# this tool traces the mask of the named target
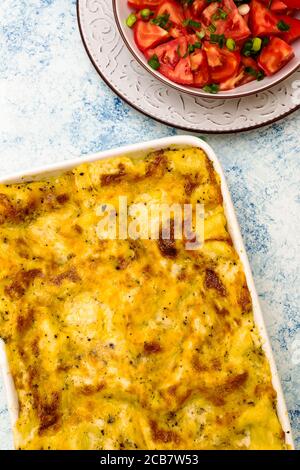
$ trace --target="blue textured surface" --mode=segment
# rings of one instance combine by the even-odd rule
[[[106,87],[94,70],[82,46],[77,27],[75,0],[4,0],[0,5],[0,175],[74,157],[83,154],[122,145],[175,134],[176,130],[162,125],[139,114],[123,103]],[[205,138],[215,149],[225,169],[250,259],[284,389],[297,445],[300,449],[300,316],[299,271],[300,196],[299,192],[300,170],[299,154],[300,146],[299,128],[300,124],[300,113],[299,112],[268,128],[234,136],[210,136]],[[12,443],[8,415],[3,388],[0,380],[0,449],[11,448]]]

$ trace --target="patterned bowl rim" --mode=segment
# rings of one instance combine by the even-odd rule
[[[279,84],[290,76],[299,69],[300,65],[300,61],[288,72],[279,78],[275,79],[269,84],[260,86],[255,89],[251,91],[238,92],[233,95],[226,95],[226,92],[221,94],[212,94],[201,91],[194,90],[186,86],[180,85],[178,86],[175,82],[167,81],[162,74],[156,73],[146,64],[141,60],[134,49],[130,44],[124,34],[121,24],[116,5],[117,0],[112,0],[112,6],[116,24],[123,41],[133,57],[137,60],[139,64],[153,76],[157,79],[161,81],[165,85],[171,87],[175,89],[181,93],[186,93],[195,97],[199,97],[217,99],[232,99],[241,98],[259,93],[268,90],[274,86]],[[260,83],[263,84],[262,80]]]
[[[104,75],[97,64],[90,51],[83,32],[82,22],[80,14],[80,0],[76,0],[77,20],[79,31],[83,45],[87,54],[97,73],[109,88],[121,99],[131,107],[143,115],[169,127],[179,129],[190,133],[211,135],[224,134],[232,134],[248,132],[254,130],[271,125],[283,119],[299,109],[300,109],[300,104],[276,117],[266,122],[253,125],[246,128],[218,130],[200,130],[194,129],[170,122],[165,119],[161,119],[148,113],[124,96]]]

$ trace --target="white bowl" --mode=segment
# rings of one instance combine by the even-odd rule
[[[256,80],[231,90],[218,92],[218,94],[211,94],[206,92],[201,89],[189,86],[184,86],[173,82],[149,66],[144,55],[135,44],[133,32],[126,24],[126,20],[132,10],[128,5],[126,0],[112,0],[115,19],[121,35],[127,47],[137,61],[153,75],[165,84],[174,88],[181,92],[189,93],[194,96],[221,98],[237,98],[253,94],[267,89],[280,82],[288,77],[300,67],[300,40],[295,41],[292,45],[295,53],[295,57],[279,71],[271,77],[266,77],[261,81]],[[296,17],[300,18],[300,13],[297,13]]]

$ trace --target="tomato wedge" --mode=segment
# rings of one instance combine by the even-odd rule
[[[200,18],[200,15],[207,5],[207,1],[205,0],[194,0],[194,1],[190,7],[192,16],[196,18]]]
[[[148,49],[145,53],[147,59],[150,59],[153,55],[157,55],[160,65],[167,65],[174,69],[178,63],[180,59],[186,55],[187,51],[187,39],[183,36],[177,39],[172,40],[164,44],[160,45],[153,49]]]
[[[279,15],[279,19],[281,20],[285,23],[290,26],[290,27],[289,31],[280,33],[280,37],[288,43],[291,43],[300,37],[300,20],[296,18],[291,17],[287,15]]]
[[[194,74],[194,86],[201,88],[211,82],[209,68],[208,66],[206,53],[202,50],[198,50],[200,51],[195,52],[190,55],[191,68]]]
[[[300,9],[300,0],[284,0],[284,2],[287,6],[288,8],[295,9]]]
[[[174,69],[167,65],[161,65],[159,71],[166,77],[170,80],[176,83],[184,85],[192,85],[194,82],[194,77],[191,68],[190,56],[185,57],[187,58],[181,58],[177,64]]]
[[[220,83],[219,89],[222,91],[225,91],[230,90],[234,88],[240,84],[244,76],[244,70],[241,66],[236,73],[235,74],[235,75]]]
[[[171,0],[167,0],[162,2],[157,10],[156,15],[157,16],[161,16],[165,14],[169,14],[169,20],[177,25],[182,25],[182,22],[183,24],[185,18],[183,9],[180,4],[176,3],[176,2]]]
[[[128,5],[132,8],[136,10],[138,10],[146,8],[152,9],[156,9],[161,2],[161,0],[128,0]]]
[[[270,11],[267,7],[257,0],[252,0],[250,6],[250,19],[251,29],[254,36],[267,36],[277,34],[280,32],[277,26],[279,20],[275,14]]]
[[[277,13],[281,12],[281,13],[286,11],[288,8],[285,2],[280,0],[272,0],[270,3],[270,0],[261,0],[264,5],[270,10],[273,12]]]
[[[259,66],[263,69],[266,75],[271,76],[279,70],[288,62],[294,57],[294,52],[291,46],[281,39],[277,37],[272,37],[269,44],[263,49],[259,57],[258,62]]]
[[[238,69],[240,62],[241,58],[239,52],[232,52],[225,48],[221,48],[217,45],[206,42],[204,46],[204,49],[207,55],[208,63],[210,69],[210,73],[212,81],[213,82],[219,83],[224,81],[235,75]]]
[[[156,25],[149,22],[145,22],[140,20],[135,23],[134,29],[134,35],[135,41],[138,47],[142,52],[149,48],[153,47],[169,38],[169,33],[162,28]]]
[[[233,0],[224,0],[221,2],[213,2],[202,12],[202,22],[208,27],[213,24],[214,28],[214,33],[218,35],[224,34],[225,37],[230,38],[236,41],[241,41],[246,39],[252,34],[244,18],[240,14]],[[226,18],[217,17],[220,10],[226,14]],[[209,30],[207,33],[208,39],[210,35]]]
[[[248,68],[254,69],[253,70],[257,73],[261,72],[260,71],[260,70],[257,63],[253,58],[249,57],[241,56],[241,60],[243,67],[243,76],[238,85],[242,85],[250,82],[255,80],[257,78],[253,75],[255,74],[247,73],[245,69]]]

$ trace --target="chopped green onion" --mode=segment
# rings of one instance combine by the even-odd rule
[[[205,85],[203,88],[204,91],[209,93],[214,94],[218,93],[219,89],[219,85],[217,84],[212,84],[208,85]]]
[[[257,72],[253,67],[247,66],[246,68],[245,66],[245,71],[246,73],[256,77],[257,76]]]
[[[264,47],[268,45],[270,41],[271,40],[267,37],[264,37],[262,40],[262,47]]]
[[[220,19],[224,19],[223,20],[227,19],[228,15],[228,13],[227,13],[223,10],[220,8],[218,10],[220,17]]]
[[[194,52],[196,48],[197,49],[200,49],[202,46],[201,42],[196,42],[193,44],[189,44],[188,47],[188,53],[190,54]]]
[[[199,32],[197,30],[196,35],[199,39],[203,39],[205,36],[205,31],[203,30]]]
[[[225,11],[220,8],[218,8],[218,11],[212,15],[212,19],[213,21],[221,19],[224,20],[228,17],[228,13],[225,12]]]
[[[256,52],[260,51],[262,45],[262,41],[261,38],[257,37],[256,36],[253,40],[252,47],[252,51]]]
[[[251,75],[257,79],[259,81],[261,81],[265,76],[264,72],[256,70],[250,66],[245,67],[245,69],[246,73]]]
[[[166,14],[161,15],[149,21],[151,22],[151,23],[161,27],[161,28],[166,29],[168,28],[169,24],[170,14],[166,13]]]
[[[256,77],[258,81],[260,81],[264,79],[265,75],[263,71],[259,71],[257,74],[257,77]]]
[[[290,30],[290,25],[289,25],[282,20],[281,20],[277,23],[277,27],[280,31],[284,31],[285,32]]]
[[[216,26],[214,24],[210,24],[208,27],[209,32],[214,33],[216,30]]]
[[[155,70],[158,70],[160,66],[160,63],[157,55],[155,53],[148,61],[149,66]]]
[[[183,21],[183,26],[188,27],[199,29],[201,27],[201,23],[198,22],[194,20],[190,19],[187,19]]]
[[[135,14],[133,13],[131,13],[128,17],[126,21],[126,25],[130,28],[132,28],[136,22],[137,20],[137,18]]]
[[[142,19],[147,20],[152,16],[155,14],[150,10],[151,9],[146,8],[142,10],[141,9],[140,14]]]
[[[235,50],[236,45],[235,41],[231,38],[228,38],[226,41],[226,46],[228,50],[233,51]]]
[[[225,43],[225,38],[224,34],[220,35],[216,34],[210,34],[210,42],[214,44],[218,44],[220,48],[224,48],[223,47]]]

